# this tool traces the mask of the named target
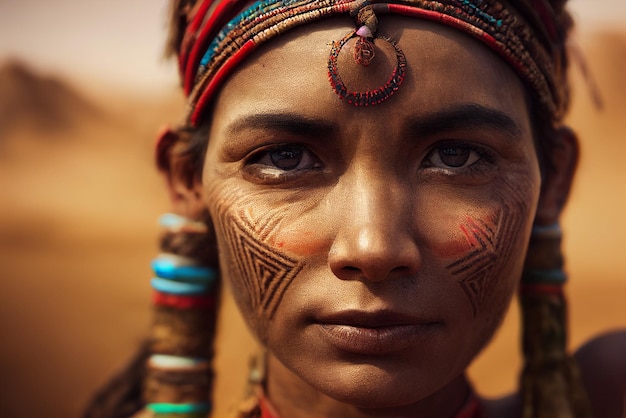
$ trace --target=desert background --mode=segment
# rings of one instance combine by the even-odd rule
[[[95,390],[123,366],[146,335],[150,319],[149,261],[156,255],[157,217],[168,209],[163,188],[152,162],[154,138],[161,126],[181,120],[185,102],[178,90],[175,65],[160,58],[165,35],[165,0],[91,2],[63,0],[53,2],[0,0],[0,418],[77,418]],[[626,65],[626,0],[573,0],[572,5],[578,25],[573,46],[586,65],[572,64],[574,103],[569,121],[582,138],[582,161],[564,220],[571,317],[570,347],[575,348],[595,334],[626,326]],[[217,363],[216,416],[220,417],[239,400],[249,354],[255,347],[227,298],[220,326]],[[493,397],[512,390],[520,367],[517,306],[513,306],[495,340],[472,367],[471,375],[480,393]]]

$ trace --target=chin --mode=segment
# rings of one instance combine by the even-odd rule
[[[431,395],[447,383],[447,379],[443,378],[442,373],[424,373],[417,370],[410,370],[405,367],[400,371],[386,368],[375,364],[363,364],[351,363],[335,367],[327,367],[333,372],[319,376],[311,376],[312,378],[308,383],[319,391],[336,400],[360,408],[369,409],[390,408],[406,406],[417,402]]]

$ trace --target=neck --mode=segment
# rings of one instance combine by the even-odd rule
[[[275,417],[306,418],[322,418],[333,417],[356,418],[384,418],[388,417],[401,418],[454,418],[464,406],[471,392],[470,387],[464,375],[460,376],[433,394],[408,405],[373,408],[364,408],[338,401],[320,392],[302,380],[270,354],[268,358],[267,382],[266,393]]]

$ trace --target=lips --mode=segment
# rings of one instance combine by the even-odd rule
[[[327,341],[341,351],[365,355],[383,355],[403,351],[415,346],[426,339],[437,327],[442,326],[441,322],[426,320],[388,311],[369,312],[359,311],[345,311],[320,318],[316,324]]]

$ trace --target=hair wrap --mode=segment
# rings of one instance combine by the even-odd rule
[[[298,26],[330,16],[356,16],[363,7],[369,7],[379,16],[386,14],[410,16],[437,22],[464,32],[482,42],[502,57],[528,86],[541,110],[553,123],[560,122],[567,108],[569,100],[566,78],[566,58],[564,47],[569,18],[563,7],[564,2],[557,0],[444,0],[440,1],[418,0],[391,1],[365,0],[273,0],[257,1],[252,4],[245,0],[197,1],[191,8],[188,2],[179,3],[176,16],[187,13],[186,19],[181,19],[175,24],[172,49],[178,54],[179,68],[185,93],[189,96],[188,124],[198,126],[206,109],[223,83],[236,67],[259,46],[276,36]]]

